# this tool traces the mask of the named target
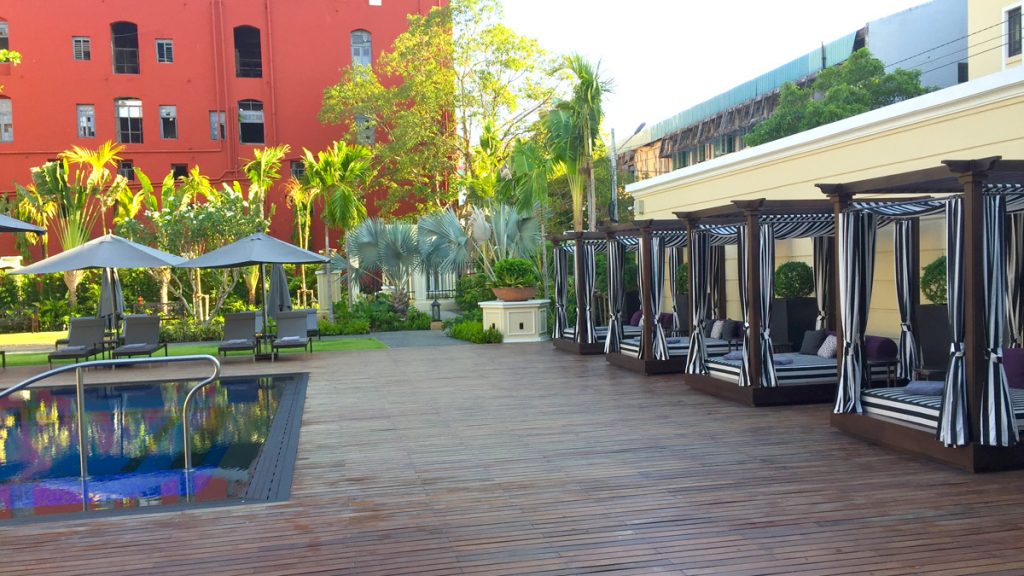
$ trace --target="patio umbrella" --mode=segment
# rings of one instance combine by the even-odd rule
[[[291,297],[289,291],[287,277],[283,265],[279,264],[275,264],[271,266],[269,287],[267,298],[268,315],[276,319],[279,312],[288,311],[292,310]]]
[[[106,268],[103,272],[101,279],[101,285],[98,316],[107,319],[107,326],[111,329],[116,326],[116,319],[124,315],[125,307],[122,287],[116,269]]]
[[[56,255],[11,272],[13,274],[36,274],[55,273],[88,269],[107,269],[105,276],[110,274],[109,270],[116,268],[155,268],[179,265],[186,261],[182,258],[114,235],[108,234]],[[99,315],[103,316],[104,306],[108,306],[107,310],[118,310],[118,305],[116,301],[120,292],[119,287],[108,291],[107,302],[100,306]],[[121,297],[120,310],[123,310],[123,297]]]
[[[263,233],[256,233],[238,240],[225,246],[183,263],[178,267],[193,268],[229,268],[269,264],[319,264],[328,262],[328,258],[272,237]],[[265,275],[260,273],[264,306],[263,311],[263,325],[267,327],[268,303],[265,284]]]
[[[6,215],[0,213],[0,232],[30,232],[38,234],[45,234],[46,230],[38,226],[27,223],[21,221]]]

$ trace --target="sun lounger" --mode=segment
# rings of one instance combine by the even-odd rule
[[[68,341],[68,345],[53,352],[48,355],[48,362],[51,368],[53,360],[62,360],[73,359],[76,363],[81,359],[86,359],[104,352],[105,320],[101,318],[87,317],[71,318]]]
[[[272,360],[275,359],[280,349],[300,348],[304,349],[308,348],[312,353],[312,341],[307,335],[307,320],[308,314],[304,309],[299,311],[279,312],[277,318],[277,336],[271,344],[272,352]]]
[[[162,348],[166,356],[168,352],[166,343],[160,343],[160,322],[159,317],[146,315],[130,315],[125,318],[124,343],[113,350],[111,355],[115,358],[139,356],[151,356],[155,352]]]
[[[255,362],[257,350],[256,330],[256,313],[251,312],[224,314],[224,339],[218,346],[218,354],[222,354],[226,357],[228,352],[242,351],[251,353]]]

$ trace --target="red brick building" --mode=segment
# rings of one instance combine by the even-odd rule
[[[302,167],[298,161],[303,147],[318,151],[343,134],[340,126],[324,126],[317,120],[323,89],[340,81],[340,70],[355,59],[371,64],[407,26],[407,14],[424,14],[445,0],[178,0],[170,2],[50,0],[46,1],[0,0],[0,45],[23,53],[21,66],[0,65],[0,193],[13,195],[15,183],[29,183],[30,170],[74,145],[93,149],[108,140],[124,144],[122,174],[139,167],[157,182],[170,170],[186,171],[196,165],[215,182],[245,179],[240,167],[256,147],[290,144],[292,150],[282,169],[283,176]],[[270,196],[279,205],[270,231],[279,237],[290,238],[291,216],[279,186]],[[323,248],[322,226],[314,226],[313,248]],[[12,240],[0,237],[0,253],[11,253]]]

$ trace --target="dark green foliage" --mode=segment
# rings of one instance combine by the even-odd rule
[[[493,269],[494,277],[492,285],[495,287],[536,287],[539,281],[539,275],[533,263],[528,260],[520,258],[506,258],[495,263]]]
[[[162,320],[160,328],[161,340],[167,342],[193,342],[216,341],[223,339],[223,318],[216,318],[205,324],[200,322],[189,316],[182,319],[172,319]]]
[[[864,48],[857,51],[843,64],[823,70],[812,85],[802,88],[788,82],[781,90],[778,104],[771,117],[757,125],[745,138],[747,146],[755,146],[924,94],[930,90],[920,85],[920,71],[898,69],[886,74],[884,64]]]
[[[369,322],[363,319],[349,319],[342,322],[330,322],[326,320],[319,320],[318,325],[321,336],[350,335],[359,334],[366,334],[371,332]]]
[[[463,312],[467,312],[479,309],[478,302],[494,300],[494,296],[487,284],[487,279],[485,275],[481,274],[469,274],[459,278],[456,285],[456,290],[455,301],[458,306]]]
[[[775,271],[775,295],[780,298],[799,298],[806,297],[813,293],[814,288],[813,269],[804,262],[792,261],[784,264]]]
[[[677,267],[676,271],[675,288],[677,293],[682,294],[687,294],[689,289],[689,272],[688,263],[680,263]]]
[[[404,330],[429,330],[431,326],[432,320],[430,315],[414,307],[410,307],[407,312],[407,316],[402,328]]]
[[[934,304],[945,305],[947,302],[947,287],[946,283],[947,265],[947,261],[946,256],[941,256],[923,268],[921,279],[921,290],[924,296]]]
[[[482,321],[477,319],[462,319],[449,325],[446,329],[447,336],[454,338],[479,344],[496,343],[500,343],[504,340],[502,334],[494,328],[489,328],[485,330],[482,325]]]
[[[374,332],[408,330],[430,330],[431,319],[429,315],[413,307],[409,308],[404,319],[394,310],[390,295],[383,292],[357,300],[353,308],[349,309],[347,300],[336,302],[334,307],[335,323],[320,321],[319,325],[322,335],[359,334]]]

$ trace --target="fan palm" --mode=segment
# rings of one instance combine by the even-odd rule
[[[355,274],[375,274],[393,287],[394,291],[392,302],[396,312],[404,316],[409,306],[409,286],[413,273],[420,268],[422,260],[415,227],[406,223],[387,223],[375,218],[365,220],[349,233],[347,241],[348,265]]]
[[[282,160],[290,150],[290,146],[286,144],[273,147],[258,148],[253,151],[253,158],[243,166],[243,171],[250,183],[248,190],[248,205],[250,211],[255,210],[260,218],[266,218],[269,228],[269,222],[273,215],[274,206],[270,206],[269,217],[266,201],[270,189],[279,178]],[[243,273],[243,279],[246,285],[249,305],[255,305],[260,269],[256,267],[251,267]]]

